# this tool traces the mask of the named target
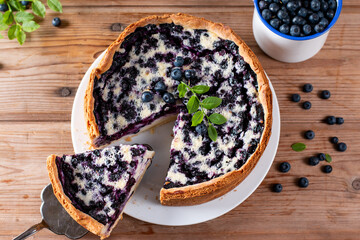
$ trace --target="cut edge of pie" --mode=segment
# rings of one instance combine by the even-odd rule
[[[239,53],[250,66],[256,75],[258,84],[258,97],[263,108],[265,116],[264,119],[265,123],[261,139],[254,153],[241,168],[225,174],[210,181],[188,186],[168,189],[162,188],[160,194],[160,198],[161,204],[171,206],[194,205],[204,203],[216,198],[228,192],[237,186],[251,171],[259,160],[267,145],[271,135],[272,117],[272,94],[268,80],[260,63],[256,56],[245,43],[230,27],[201,18],[181,13],[175,14],[166,14],[162,16],[150,16],[142,19],[128,26],[108,48],[104,56],[98,66],[92,70],[89,83],[86,91],[84,107],[86,123],[88,132],[91,142],[91,148],[95,148],[94,140],[100,136],[94,113],[94,103],[93,90],[95,77],[99,77],[110,68],[113,60],[113,56],[119,48],[125,37],[134,32],[136,28],[145,26],[149,24],[174,23],[186,27],[197,29],[205,29],[215,33],[221,38],[233,41],[239,48]],[[147,129],[155,126],[154,121]],[[139,133],[143,132],[145,128],[142,128]]]

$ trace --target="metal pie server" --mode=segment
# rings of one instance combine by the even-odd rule
[[[40,210],[42,217],[42,221],[39,223],[31,227],[23,233],[13,239],[14,240],[20,240],[25,239],[30,236],[36,233],[42,229],[47,228],[51,231],[59,235],[64,235],[71,239],[77,239],[83,237],[88,231],[80,225],[70,216],[59,202],[55,196],[53,192],[52,185],[48,184],[41,192],[41,196],[42,202]]]

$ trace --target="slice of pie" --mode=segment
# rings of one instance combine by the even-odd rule
[[[129,200],[151,162],[154,152],[150,150],[144,145],[121,145],[119,146],[109,147],[102,150],[95,150],[73,155],[66,155],[62,156],[50,155],[47,160],[47,166],[54,193],[59,201],[70,215],[81,225],[93,233],[100,236],[102,239],[108,237],[110,233],[117,223],[122,217],[122,213],[126,204]]]
[[[146,17],[128,26],[108,49],[100,63],[92,72],[85,96],[85,115],[88,131],[93,147],[101,147],[127,135],[148,129],[177,115],[174,128],[174,137],[170,151],[170,166],[160,196],[161,203],[165,205],[191,205],[206,202],[224,194],[239,184],[255,166],[265,149],[271,134],[272,116],[272,95],[267,78],[257,58],[244,42],[229,27],[203,19],[183,14]],[[221,106],[211,110],[204,110],[206,114],[219,113],[226,117],[226,123],[215,126],[218,136],[217,141],[212,141],[207,134],[200,134],[191,124],[192,114],[189,114],[184,104],[188,99],[181,101],[177,87],[182,80],[191,87],[199,84],[209,86],[210,90],[200,97],[217,97],[222,99]],[[179,78],[171,74],[176,67],[185,75]],[[141,99],[145,91],[150,96],[147,100]],[[174,97],[175,101],[164,101],[170,96]],[[183,59],[182,63],[175,63],[177,58]],[[186,76],[186,70],[191,70],[190,75]],[[159,84],[164,91],[158,91]]]

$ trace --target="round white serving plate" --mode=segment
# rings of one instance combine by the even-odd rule
[[[128,215],[140,220],[156,224],[172,226],[176,226],[189,225],[204,222],[220,216],[228,212],[240,204],[252,194],[260,184],[266,175],[275,157],[279,141],[280,131],[280,115],[278,102],[273,88],[270,82],[271,89],[273,94],[273,118],[272,133],[267,147],[259,161],[251,173],[235,189],[220,197],[204,204],[193,206],[173,207],[161,205],[159,201],[159,194],[160,190],[163,185],[169,164],[170,148],[172,137],[173,122],[160,126],[132,137],[126,141],[122,140],[113,143],[112,145],[123,143],[127,144],[136,143],[142,144],[147,143],[151,145],[156,153],[152,163],[139,186],[124,211]],[[86,89],[92,69],[98,65],[104,54],[103,52],[94,62],[88,70],[82,80],[77,91],[74,102],[72,111],[71,126],[72,140],[75,153],[79,153],[88,150],[90,140],[88,136],[84,116],[84,98]]]

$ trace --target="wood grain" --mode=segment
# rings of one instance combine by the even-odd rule
[[[38,30],[30,34],[24,46],[19,47],[16,42],[2,39],[0,47],[0,224],[0,239],[10,239],[40,220],[40,190],[49,182],[45,164],[46,157],[52,153],[73,153],[70,131],[71,108],[78,85],[87,69],[94,60],[117,36],[124,27],[142,17],[153,14],[184,12],[229,25],[241,36],[257,55],[273,83],[279,101],[281,114],[281,136],[278,152],[275,161],[263,183],[245,202],[230,212],[216,219],[192,226],[172,227],[153,225],[126,216],[113,233],[111,239],[267,239],[359,239],[360,225],[360,119],[359,102],[360,80],[360,3],[356,0],[346,0],[340,19],[331,31],[324,47],[315,57],[302,63],[288,64],[275,61],[264,54],[257,45],[252,34],[252,1],[217,1],[213,0],[201,1],[194,0],[172,1],[167,0],[79,1],[63,0],[64,12],[60,16],[64,24],[59,28],[51,27],[51,18],[59,15],[50,11]],[[333,158],[333,173],[323,174],[320,166],[311,167],[306,164],[307,158],[320,152],[330,153]],[[302,101],[309,100],[313,106],[308,112],[289,100],[291,93],[301,93]],[[337,136],[349,146],[345,153],[337,152],[329,141],[329,136]],[[322,122],[327,115],[343,116],[346,124],[330,126]],[[33,237],[33,239],[65,239],[44,230]],[[295,183],[300,176],[308,177],[311,185],[306,189],[299,189]],[[293,152],[290,147],[294,142],[305,142],[308,148],[302,153]],[[292,167],[289,173],[281,173],[276,169],[282,161],[289,161]],[[273,183],[283,183],[284,191],[279,194],[272,193],[270,189]],[[315,130],[316,138],[312,141],[303,139],[303,132],[310,129]],[[329,100],[322,100],[317,96],[320,90],[329,89],[332,95]],[[305,94],[301,90],[301,86],[308,82],[314,84],[314,92]],[[98,239],[89,233],[84,239]]]

